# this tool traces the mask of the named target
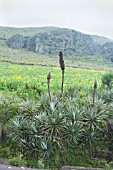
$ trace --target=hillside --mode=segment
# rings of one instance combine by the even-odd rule
[[[13,36],[9,37],[7,41],[7,45],[11,48],[19,49],[24,48],[28,50],[34,51],[42,55],[57,54],[61,50],[66,55],[86,56],[88,56],[101,55],[106,57],[109,59],[111,59],[113,54],[113,49],[112,51],[111,47],[113,44],[113,42],[110,40],[106,38],[97,36],[93,36],[85,34],[82,33],[71,29],[62,28],[50,27],[43,27],[45,28],[40,28],[36,29],[36,28],[17,29],[17,33],[15,34],[13,31]],[[109,41],[110,47],[109,49],[109,46],[107,44]],[[109,50],[109,54],[107,53]]]
[[[89,68],[93,66],[95,69],[95,67],[101,69],[106,69],[106,67],[112,67],[113,57],[113,40],[108,39],[108,38],[95,35],[88,35],[71,29],[54,27],[23,28],[1,27],[0,28],[0,60],[3,61],[9,61],[13,62],[20,63],[20,62],[33,64],[52,65],[56,65],[57,60],[56,56],[58,56],[59,51],[63,51],[63,52],[65,56],[65,62],[66,62],[68,66],[83,67],[88,67]]]

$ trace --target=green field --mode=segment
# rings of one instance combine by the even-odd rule
[[[43,93],[47,91],[47,75],[50,70],[51,72],[51,82],[50,87],[52,92],[57,91],[59,91],[61,84],[61,72],[60,67],[40,66],[35,66],[21,65],[6,63],[1,62],[0,65],[0,78],[1,76],[0,83],[0,89],[3,90],[5,89],[15,91],[19,94],[23,93],[23,92],[27,93],[26,86],[27,84],[29,89],[29,90],[33,90],[35,86],[40,92],[42,92]],[[65,78],[64,89],[66,89],[70,87],[76,87],[77,89],[81,87],[86,90],[93,88],[93,84],[96,79],[98,82],[98,86],[100,86],[101,82],[101,77],[104,73],[105,75],[105,71],[91,70],[87,69],[73,68],[66,67],[65,72]]]

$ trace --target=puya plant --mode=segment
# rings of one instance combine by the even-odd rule
[[[63,56],[63,54],[60,50],[59,55],[59,61],[62,72],[62,83],[60,96],[62,97],[64,84],[64,74],[65,66]]]

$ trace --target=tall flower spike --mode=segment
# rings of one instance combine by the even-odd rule
[[[60,66],[62,71],[64,72],[65,68],[64,59],[63,58],[63,54],[60,50],[59,55],[59,60]]]
[[[47,80],[50,81],[51,77],[51,72],[49,72],[47,76]]]
[[[63,56],[63,54],[60,50],[59,55],[59,61],[62,72],[62,83],[60,96],[62,97],[63,92],[64,78],[64,74],[65,66]]]
[[[97,80],[95,80],[94,85],[94,89],[97,89]]]

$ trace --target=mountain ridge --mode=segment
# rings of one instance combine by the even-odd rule
[[[36,27],[18,27],[4,26],[0,26],[0,39],[2,35],[4,37],[3,33],[3,29],[6,34],[7,34],[8,31],[9,34],[8,30],[10,29],[10,32],[11,34],[11,28],[12,30],[12,36],[14,33],[14,29],[15,29],[17,33],[17,29],[18,31],[19,29],[24,36],[24,33],[22,33],[22,30],[29,31],[36,32],[34,31],[35,29],[37,33],[38,32],[41,30],[42,33],[43,31],[44,30],[51,29],[49,30],[54,29],[60,29],[58,28],[64,29],[68,29],[73,30],[80,33],[92,36],[93,37],[102,38],[100,37],[104,38],[105,41],[113,41],[113,39],[109,38],[105,36],[93,34],[82,33],[84,32],[80,31],[74,29],[62,27],[50,26]],[[8,38],[10,38],[11,37],[10,33],[9,36]],[[35,35],[35,33],[34,33],[30,35]],[[6,30],[6,31],[4,30],[5,28]]]

